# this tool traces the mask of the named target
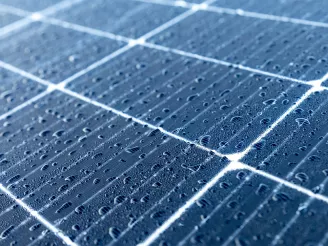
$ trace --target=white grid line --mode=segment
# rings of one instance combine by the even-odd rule
[[[286,180],[267,173],[266,172],[247,165],[241,163],[239,164],[243,166],[243,169],[246,169],[260,175],[278,183],[297,191],[315,199],[320,200],[328,204],[328,197],[325,196],[314,192],[308,189],[301,186],[295,184]]]
[[[146,125],[150,128],[152,129],[161,131],[164,134],[176,139],[180,140],[189,144],[193,144],[202,149],[208,152],[214,152],[217,156],[221,157],[225,157],[222,154],[214,150],[208,148],[204,146],[196,144],[193,142],[185,138],[172,133],[166,130],[161,127],[150,124],[144,121],[125,113],[99,102],[84,96],[72,91],[65,88],[59,87],[57,89],[62,92],[79,99],[81,100],[102,108],[127,119],[130,119],[137,123],[142,125]]]
[[[75,5],[76,4],[80,3],[86,0],[63,0],[58,3],[51,6],[43,10],[42,10],[40,14],[46,15],[50,15],[54,14],[59,11],[69,8]],[[38,11],[37,13],[39,13]]]
[[[55,227],[48,221],[36,211],[30,207],[21,200],[17,198],[6,188],[0,183],[0,190],[1,190],[23,208],[44,225],[58,237],[62,239],[65,244],[72,246],[78,246],[60,230]],[[0,36],[8,34],[15,30],[23,27],[29,24],[34,21],[36,16],[40,16],[33,13],[29,16],[28,12],[9,6],[1,5],[1,10],[21,16],[28,15],[26,18],[22,19],[4,27],[0,29]],[[47,90],[30,99],[19,105],[13,109],[4,114],[0,115],[0,120],[4,119],[10,115],[22,109],[45,96],[55,90],[51,83],[44,83],[40,80],[38,81],[37,77],[33,77],[32,80],[36,81],[41,84],[47,86]],[[41,11],[42,14],[52,14],[62,9],[70,7],[77,2],[81,2],[83,0],[73,0],[75,1],[68,0],[64,0]],[[1,64],[1,66],[5,68],[5,64]]]
[[[196,12],[197,10],[192,9],[174,18],[167,22],[163,25],[160,26],[144,35],[139,38],[139,40],[145,40],[150,38],[166,29],[175,24],[183,20],[189,16],[190,16]]]
[[[26,18],[20,19],[18,20],[1,28],[0,29],[0,36],[3,36],[13,31],[23,27],[33,21],[27,16],[30,16],[31,13],[27,11],[13,7],[1,4],[0,5],[1,11],[7,13],[13,14],[17,16],[24,17]]]
[[[128,42],[130,46],[139,45],[163,51],[177,54],[183,56],[218,64],[225,66],[232,67],[251,72],[261,74],[263,75],[280,79],[308,85],[317,86],[321,85],[321,83],[328,79],[328,73],[321,79],[318,80],[306,81],[285,76],[269,72],[262,70],[249,67],[243,65],[237,64],[232,63],[217,59],[204,56],[189,52],[183,51],[178,49],[170,48],[164,46],[146,42],[145,38],[136,39],[132,39],[122,36],[92,28],[86,27],[79,25],[56,19],[43,16],[40,19],[40,21],[82,32],[88,33],[94,35],[120,41]],[[323,88],[328,90],[328,87],[322,86]]]
[[[36,76],[34,76],[34,75],[24,71],[9,64],[2,61],[0,61],[0,66],[6,69],[22,76],[26,78],[30,79],[39,83],[43,85],[48,87],[50,89],[55,89],[56,85],[53,84],[49,82],[39,78]]]
[[[231,191],[230,191],[228,196],[224,197],[224,199],[207,215],[198,225],[198,227],[194,227],[193,230],[189,231],[191,232],[185,236],[178,244],[178,246],[180,246],[184,245],[193,234],[204,225],[205,225],[207,221],[211,218],[211,216],[215,213],[227,202],[239,191],[243,188],[247,181],[248,181],[256,174],[252,173],[245,177],[245,178],[240,184]]]

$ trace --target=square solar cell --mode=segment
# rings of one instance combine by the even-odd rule
[[[310,87],[247,72],[215,64],[147,48],[135,47],[126,53],[103,65],[70,83],[68,88],[87,96],[128,114],[168,130],[188,139],[197,141],[201,144],[213,149],[218,149],[225,153],[241,152],[266,129],[296,101]]]
[[[255,12],[280,16],[308,20],[313,21],[328,22],[328,19],[325,10],[328,6],[327,1],[323,0],[306,0],[302,1],[294,0],[281,0],[283,1],[269,0],[265,1],[259,0],[218,0],[212,3],[212,5],[219,7],[235,9],[241,9],[246,11]]]
[[[136,1],[130,1],[114,0],[110,1],[102,0],[96,0],[89,4],[81,3],[68,10],[62,12],[58,12],[54,17],[70,22],[81,25],[129,37],[130,38],[138,38],[182,13],[187,10],[177,8],[170,6],[165,6],[148,3],[144,3]]]
[[[325,118],[328,110],[327,91],[321,91],[313,94],[298,107],[289,114],[283,122],[275,128],[264,138],[244,157],[243,161],[248,164],[261,169],[276,176],[284,178],[316,192],[321,192],[328,173],[327,168],[327,153],[326,149],[327,143],[327,134],[328,130]]]
[[[16,107],[28,100],[38,95],[46,89],[45,86],[41,85],[34,81],[29,80],[23,77],[3,69],[4,68],[0,68],[0,105],[1,103],[0,111],[0,115],[6,113]]]
[[[206,11],[199,11],[152,38],[152,42],[173,48],[209,57],[266,71],[308,81],[319,79],[324,76],[328,69],[327,60],[327,46],[325,41],[328,34],[328,29],[324,27],[318,27],[278,21],[260,19],[243,16],[232,15],[215,13]]]
[[[123,45],[119,42],[75,31],[52,25],[35,22],[27,27],[5,38],[0,41],[0,56],[2,60],[29,72],[44,79],[57,83],[65,79],[116,50]]]

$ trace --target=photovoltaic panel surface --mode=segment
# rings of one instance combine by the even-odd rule
[[[144,0],[114,0],[14,1],[0,0],[0,37],[0,222],[0,245],[224,245],[328,245],[327,217],[328,209],[327,178],[328,172],[326,147],[327,143],[327,27],[324,1],[272,1],[214,0],[204,1]]]

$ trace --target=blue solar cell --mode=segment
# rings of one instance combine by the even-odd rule
[[[35,75],[43,79],[50,80],[51,82],[58,83],[105,56],[119,48],[123,44],[119,42],[102,38],[68,29],[61,27],[36,22],[31,24],[26,28],[18,32],[11,35],[5,39],[0,41],[0,55],[4,61],[10,63]]]
[[[137,47],[118,57],[69,84],[68,88],[150,123],[163,127],[167,130],[191,140],[196,140],[200,143],[212,149],[218,149],[224,153],[232,153],[242,151],[266,129],[281,115],[310,87],[276,79],[190,58],[184,58],[178,55],[146,48]]]
[[[133,38],[137,38],[161,25],[185,11],[185,10],[169,6],[164,6],[134,1],[128,1],[114,0],[110,1],[102,0],[97,0],[87,5],[82,2],[69,9],[70,10],[59,11],[54,17],[70,22],[81,25]]]
[[[311,190],[320,189],[319,186],[326,178],[325,172],[326,168],[326,151],[325,151],[327,127],[324,119],[327,112],[327,91],[313,94],[298,107],[278,126],[269,133],[266,137],[262,139],[259,145],[254,147],[244,158],[243,161],[248,164],[266,171],[274,175],[282,177]]]
[[[173,48],[182,50],[214,58],[228,62],[240,64],[253,68],[257,68],[266,71],[308,81],[319,79],[324,76],[327,70],[327,66],[326,62],[327,57],[326,52],[322,52],[326,49],[325,39],[328,29],[323,27],[315,27],[271,20],[258,19],[249,17],[215,13],[204,11],[200,11],[183,20],[167,30],[162,32],[153,38],[152,42]]]

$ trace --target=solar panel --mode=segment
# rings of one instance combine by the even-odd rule
[[[327,24],[324,1],[277,1],[211,0],[207,1],[143,0],[97,0],[90,2],[82,0],[42,1],[0,0],[0,105],[0,245],[224,245],[328,245],[327,218],[327,125]]]

